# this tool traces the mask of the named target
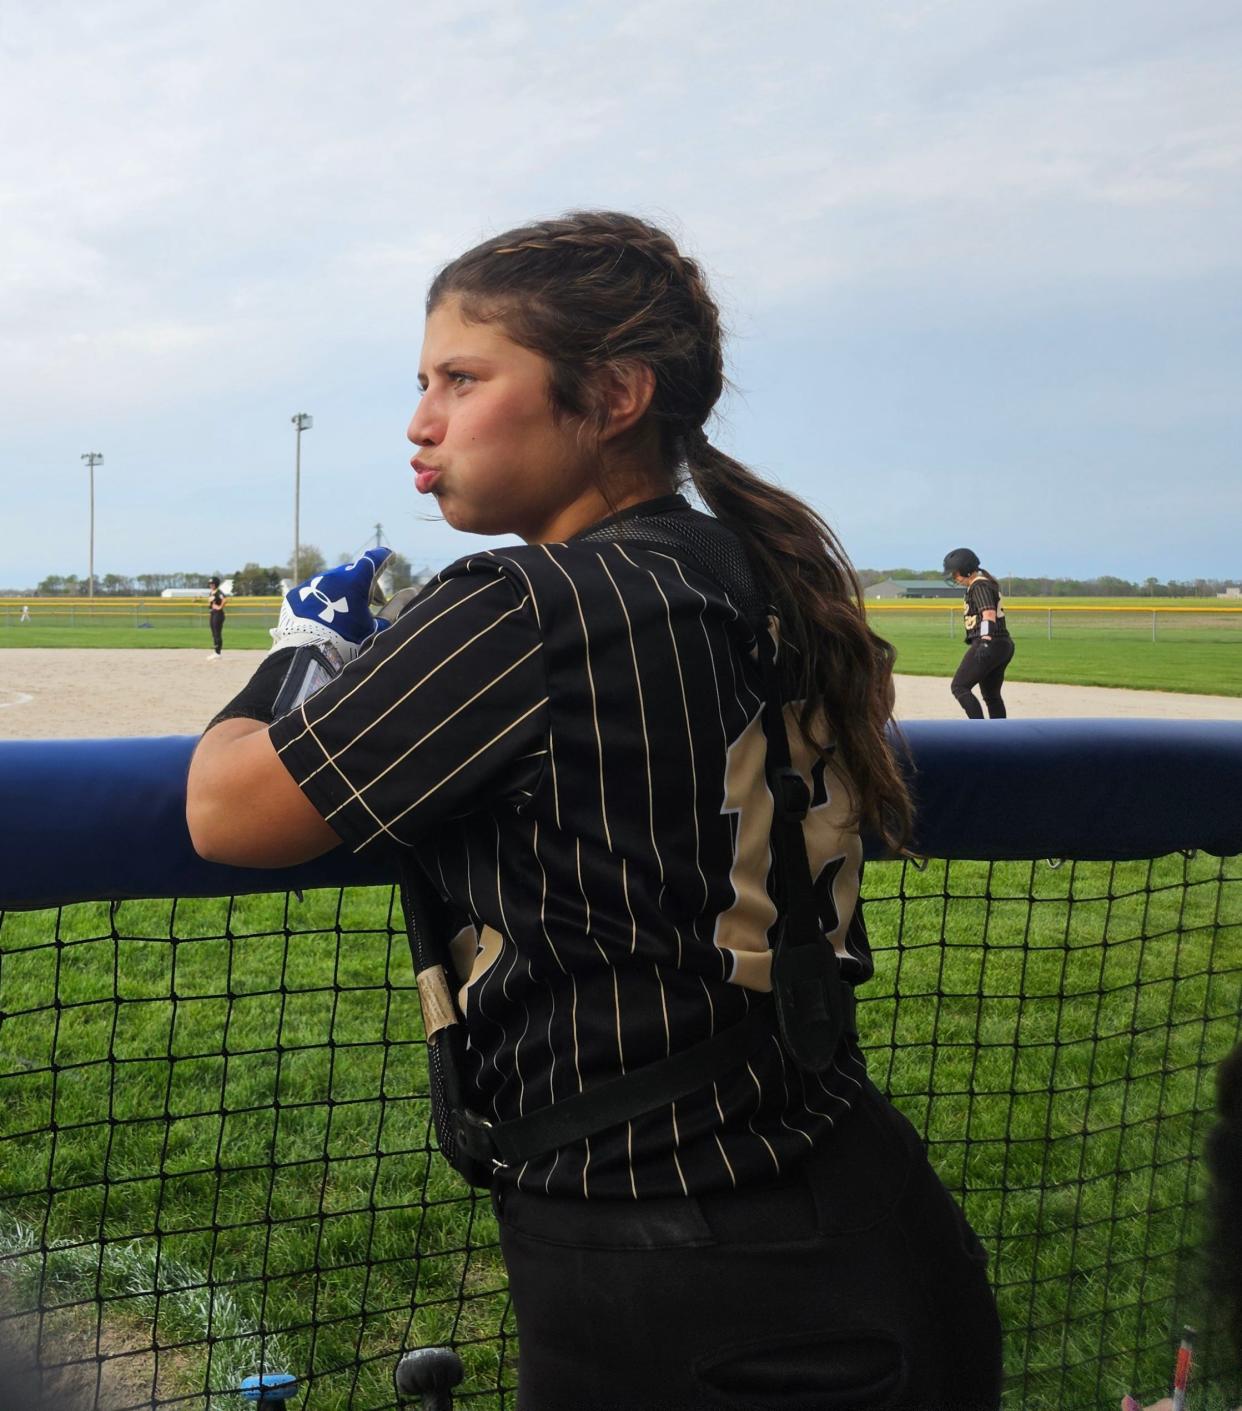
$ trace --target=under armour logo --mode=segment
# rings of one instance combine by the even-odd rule
[[[346,598],[331,599],[319,587],[323,575],[318,575],[307,584],[299,589],[300,598],[303,603],[311,596],[323,606],[318,614],[319,620],[331,625],[337,613],[347,613],[349,608]]]

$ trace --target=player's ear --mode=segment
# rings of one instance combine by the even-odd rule
[[[612,441],[633,429],[643,418],[651,406],[655,389],[654,372],[647,363],[633,360],[606,365],[598,371],[596,379],[597,415],[601,431],[600,442]]]

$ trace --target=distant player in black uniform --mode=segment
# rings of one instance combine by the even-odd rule
[[[973,691],[977,685],[990,718],[1005,718],[1007,713],[1001,694],[1006,669],[1014,656],[1014,644],[1008,630],[998,581],[981,567],[979,557],[969,548],[957,548],[946,555],[943,562],[946,578],[965,588],[964,609],[965,638],[968,648],[952,680],[951,691],[969,718],[982,719],[985,714]]]
[[[225,608],[226,598],[220,587],[220,579],[214,576],[209,579],[210,594],[209,599],[209,619],[214,651],[213,656],[217,658],[222,654],[222,636],[225,617]]]
[[[884,733],[892,705],[891,649],[868,629],[855,576],[830,530],[808,506],[716,449],[704,429],[724,383],[719,315],[698,266],[644,220],[608,212],[576,214],[499,235],[447,265],[432,284],[419,378],[424,394],[409,427],[416,486],[455,528],[525,541],[469,555],[443,570],[383,629],[366,606],[379,563],[365,556],[289,592],[268,661],[203,736],[191,767],[186,817],[197,849],[216,860],[263,866],[306,860],[339,844],[377,851],[439,893],[414,932],[441,936],[440,961],[418,967],[434,1082],[451,1111],[445,1154],[492,1187],[521,1342],[518,1405],[524,1411],[704,1411],[743,1407],[994,1408],[1000,1403],[999,1329],[979,1244],[929,1165],[917,1134],[869,1081],[848,998],[874,971],[860,906],[861,824],[895,841],[906,832],[911,807]],[[831,981],[785,986],[789,927],[803,938],[802,958]],[[284,715],[276,708],[309,672],[332,670],[334,656],[344,669]],[[689,480],[712,514],[699,513],[677,491]],[[774,1014],[773,983],[790,1013]]]

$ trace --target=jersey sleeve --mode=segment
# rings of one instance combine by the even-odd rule
[[[380,840],[410,846],[445,820],[507,802],[520,806],[534,789],[546,755],[547,693],[540,632],[528,598],[494,561],[483,555],[452,566],[410,603],[399,619],[321,690],[269,728],[280,761],[327,822],[356,851]]]
[[[983,612],[990,610],[995,611],[999,605],[1000,597],[995,585],[986,579],[980,578],[969,587],[967,596],[970,612],[980,618]]]

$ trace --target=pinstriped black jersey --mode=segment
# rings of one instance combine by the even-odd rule
[[[319,811],[351,846],[412,848],[464,921],[452,945],[480,1110],[504,1121],[686,1047],[739,1020],[769,984],[769,939],[776,919],[769,847],[772,802],[764,776],[761,683],[753,632],[721,586],[669,551],[582,539],[473,554],[444,570],[339,678],[270,729],[281,760]],[[506,1173],[525,1190],[623,1199],[696,1193],[770,1180],[795,1164],[848,1106],[864,1073],[861,1056],[850,1046],[822,1079],[794,1069],[774,1038],[747,1065],[702,1092]],[[841,779],[790,730],[791,750],[813,793],[805,833],[824,928],[853,984],[873,970],[858,902],[862,851]],[[676,498],[652,502],[650,511],[702,517]]]
[[[990,609],[996,613],[995,621],[990,624],[989,635],[995,637],[1009,637],[1009,633],[1006,622],[999,587],[993,580],[982,574],[978,574],[970,579],[965,588],[963,609],[964,615],[965,639],[970,644],[982,636],[981,626],[984,612]]]

